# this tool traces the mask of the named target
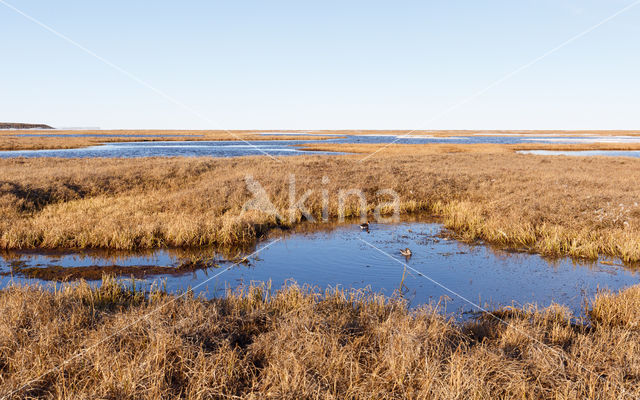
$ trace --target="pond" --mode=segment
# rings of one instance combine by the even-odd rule
[[[488,307],[534,303],[544,307],[554,303],[566,305],[578,315],[584,314],[584,300],[591,297],[600,289],[617,290],[640,282],[640,275],[631,269],[605,261],[586,263],[577,263],[567,258],[549,260],[534,254],[505,252],[481,245],[468,245],[443,237],[441,224],[429,222],[412,222],[395,224],[372,224],[369,233],[363,231],[355,224],[307,233],[301,232],[273,236],[233,258],[230,254],[204,253],[208,268],[189,267],[194,254],[177,250],[165,250],[144,254],[113,254],[109,256],[94,252],[59,254],[19,253],[5,253],[0,260],[0,287],[10,282],[45,282],[21,276],[20,271],[31,267],[46,270],[118,266],[124,268],[162,267],[167,270],[149,270],[148,275],[138,274],[138,283],[148,288],[155,281],[164,280],[169,291],[180,292],[189,288],[209,298],[222,295],[226,289],[249,283],[271,281],[272,288],[277,289],[290,280],[324,289],[334,287],[371,290],[390,296],[401,294],[414,306],[431,302],[440,302],[447,312],[463,313],[476,310],[472,303]],[[412,257],[401,256],[400,249],[411,248]],[[235,264],[228,259],[241,260],[248,255],[247,260]],[[125,276],[132,272],[125,269]]]

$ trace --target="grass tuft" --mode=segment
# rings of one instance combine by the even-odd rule
[[[567,309],[556,305],[544,310],[533,307],[501,309],[494,313],[509,323],[508,327],[485,314],[467,323],[456,323],[442,316],[434,306],[410,311],[401,299],[389,299],[373,293],[332,289],[324,292],[292,284],[274,292],[268,284],[243,287],[220,298],[209,301],[189,295],[178,298],[159,289],[145,295],[131,285],[106,276],[99,289],[82,282],[52,291],[40,286],[11,286],[0,291],[0,397],[12,393],[8,398],[112,398],[135,399],[158,398],[308,398],[312,399],[483,398],[615,399],[640,396],[640,333],[636,328],[637,318],[633,313],[640,301],[640,290],[635,287],[616,294],[600,294],[592,304],[590,326],[579,325]],[[62,365],[74,355],[81,355]]]

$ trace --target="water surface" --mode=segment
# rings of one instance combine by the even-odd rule
[[[275,157],[308,154],[341,154],[343,153],[316,152],[304,151],[293,146],[306,143],[310,141],[296,140],[271,140],[247,142],[239,141],[158,141],[136,142],[116,142],[82,148],[70,149],[31,150],[9,151],[0,151],[0,158],[25,157],[29,158],[42,157],[83,158],[93,158],[97,157],[120,158],[153,157],[159,156],[174,157],[196,157],[200,156],[223,157],[231,157],[257,155],[270,155]]]
[[[223,295],[225,288],[253,282],[272,281],[272,288],[279,288],[288,280],[316,286],[322,289],[333,287],[367,289],[390,296],[400,293],[414,306],[430,302],[441,302],[448,312],[475,311],[473,306],[462,298],[483,306],[523,305],[529,303],[547,306],[554,302],[566,305],[579,315],[583,313],[584,300],[594,295],[599,288],[617,290],[640,282],[640,276],[631,270],[619,265],[609,265],[598,262],[579,264],[569,259],[547,260],[537,255],[499,251],[480,245],[472,246],[441,238],[442,226],[435,223],[405,223],[392,225],[373,225],[369,233],[361,231],[355,224],[327,231],[292,234],[258,244],[257,248],[268,247],[227,271],[222,271],[233,264],[219,255],[213,257],[212,268],[180,273],[149,277],[142,281],[146,287],[159,278],[165,279],[167,288],[174,293],[195,287],[195,292],[210,297]],[[45,267],[49,265],[71,266],[114,265],[150,265],[177,266],[190,256],[184,253],[164,250],[142,255],[103,257],[90,253],[81,254],[51,255],[21,253],[5,254],[0,263],[0,271],[5,273],[19,264],[28,266]],[[398,252],[407,246],[414,253],[408,260]],[[5,285],[13,278],[6,276],[0,278],[0,285]],[[16,282],[33,282],[34,280],[14,276]],[[246,250],[245,254],[251,254],[254,250]],[[405,264],[416,270],[405,269]]]

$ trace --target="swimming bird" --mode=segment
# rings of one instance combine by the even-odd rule
[[[403,250],[401,248],[400,252],[403,256],[407,257],[411,257],[412,255],[412,251],[408,248],[407,248]]]
[[[359,225],[362,230],[368,230],[369,228],[369,221],[366,222]]]

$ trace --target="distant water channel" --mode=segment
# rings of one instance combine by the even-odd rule
[[[299,150],[294,145],[306,143],[308,141],[296,140],[276,140],[274,141],[254,141],[250,142],[234,141],[158,141],[136,142],[116,142],[76,149],[31,150],[19,151],[0,151],[0,158],[27,157],[94,158],[98,157],[117,158],[160,157],[196,157],[200,156],[221,157],[231,157],[255,155],[269,155],[275,157],[306,154],[340,154],[342,153],[314,152]]]
[[[548,156],[555,156],[559,155],[570,156],[585,156],[589,157],[596,156],[625,157],[640,158],[640,151],[633,151],[611,150],[574,150],[566,151],[544,150],[522,150],[517,153],[526,154],[530,154]]]
[[[447,312],[475,311],[474,307],[460,297],[487,307],[535,303],[543,307],[555,303],[566,305],[577,314],[583,314],[585,299],[593,296],[599,288],[617,290],[640,282],[640,274],[621,266],[597,262],[581,264],[568,259],[547,260],[537,255],[501,251],[480,245],[473,246],[442,238],[439,223],[413,223],[373,225],[369,233],[361,231],[357,225],[348,225],[325,231],[289,234],[281,238],[272,238],[258,244],[256,248],[268,247],[226,271],[233,263],[218,254],[210,254],[211,267],[187,272],[155,275],[138,279],[139,284],[149,288],[153,281],[165,280],[168,290],[178,293],[194,287],[196,292],[210,298],[223,295],[225,288],[256,282],[270,281],[274,290],[291,280],[323,289],[333,287],[364,289],[382,293],[388,296],[401,293],[414,306],[431,302],[440,302]],[[103,266],[152,266],[177,267],[190,258],[189,254],[179,251],[161,250],[154,253],[105,256],[95,252],[58,254],[6,253],[0,259],[0,286],[5,286],[12,280],[16,282],[44,282],[19,276],[20,268],[82,267]],[[409,247],[413,255],[406,259],[398,250]],[[251,254],[256,249],[247,249],[243,255]]]
[[[412,144],[445,143],[472,144],[502,144],[547,143],[563,144],[578,143],[640,143],[640,136],[604,136],[588,135],[580,136],[524,135],[486,136],[476,135],[448,137],[437,137],[421,134],[399,135],[388,134],[372,135],[356,135],[342,136],[338,134],[295,133],[281,132],[255,132],[266,136],[286,135],[307,136],[307,140],[297,140],[205,141],[187,140],[186,136],[175,135],[131,134],[107,134],[102,136],[106,138],[122,137],[135,138],[154,137],[179,138],[180,140],[168,141],[113,142],[76,149],[35,150],[17,151],[0,151],[0,158],[25,157],[58,157],[65,158],[120,157],[124,158],[143,157],[185,157],[209,156],[214,157],[232,157],[254,155],[270,155],[274,157],[309,154],[344,154],[335,152],[315,152],[301,150],[299,146],[309,143],[360,143],[385,144],[389,143]],[[88,137],[96,138],[101,135],[82,133],[66,135],[52,133],[44,134],[17,134],[17,136]],[[592,155],[616,155],[637,157],[640,152],[600,152]],[[334,136],[336,138],[320,139],[316,136]],[[541,152],[533,154],[547,154]]]

